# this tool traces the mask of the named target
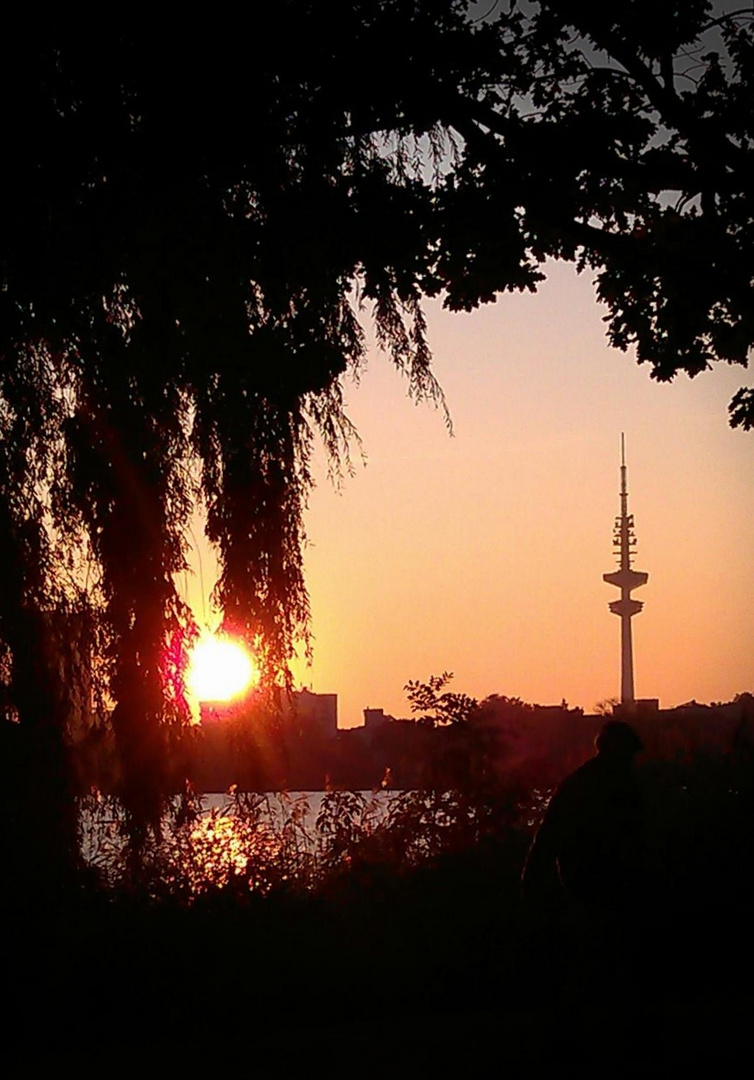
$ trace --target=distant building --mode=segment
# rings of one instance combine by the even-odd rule
[[[367,731],[373,731],[388,723],[394,719],[393,717],[385,714],[384,709],[380,708],[366,708],[363,710],[364,720],[364,726]]]
[[[283,704],[283,715],[285,723],[291,726],[299,724],[306,726],[320,735],[333,736],[337,733],[337,717],[338,713],[337,694],[316,694],[307,689],[293,692],[288,703]],[[233,700],[226,702],[201,702],[200,707],[201,724],[221,722],[251,710],[259,700],[253,691],[246,698]]]
[[[298,722],[302,722],[309,726],[319,735],[325,737],[336,737],[338,730],[338,699],[337,694],[316,694],[306,688],[294,693],[291,704],[291,714]]]
[[[624,703],[620,703],[614,706],[613,711],[613,715],[618,718],[622,718],[630,721],[632,717],[660,714],[660,703],[658,698],[648,698],[646,699],[637,699],[632,702]]]

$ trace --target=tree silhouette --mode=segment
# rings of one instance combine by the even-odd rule
[[[478,708],[478,701],[471,696],[445,689],[453,679],[453,673],[444,671],[440,676],[432,676],[425,682],[418,680],[410,680],[404,688],[412,713],[416,714],[417,722],[430,728],[467,724]]]
[[[178,597],[173,576],[185,566],[185,528],[196,499],[206,506],[208,536],[218,549],[222,569],[217,594],[228,624],[254,644],[269,682],[283,675],[296,636],[306,632],[308,606],[301,568],[302,518],[313,429],[320,432],[336,468],[345,460],[349,430],[337,377],[364,358],[364,336],[355,314],[354,284],[373,305],[377,333],[418,397],[440,397],[431,374],[417,283],[425,189],[385,155],[377,130],[396,123],[398,104],[354,87],[355,57],[336,42],[337,11],[325,16],[314,6],[283,4],[250,38],[217,24],[149,32],[133,26],[102,38],[95,50],[72,24],[6,40],[2,65],[3,128],[13,167],[3,175],[0,414],[1,545],[11,586],[0,599],[8,702],[38,753],[37,714],[57,733],[57,758],[67,717],[37,676],[41,668],[57,684],[41,643],[51,619],[37,620],[35,638],[18,613],[68,611],[88,618],[122,759],[122,795],[137,830],[158,819],[167,763],[165,721],[181,721],[181,687],[166,693],[165,649],[190,620]],[[354,36],[361,36],[360,16],[339,6]],[[451,11],[440,24],[463,27]],[[54,770],[37,764],[36,779]]]
[[[461,1],[281,2],[253,16],[144,28],[126,20],[95,42],[67,20],[6,35],[0,50],[0,100],[6,156],[0,212],[0,550],[8,586],[0,591],[0,662],[7,716],[18,720],[30,747],[28,782],[61,775],[73,670],[60,659],[74,638],[93,661],[100,698],[109,704],[122,758],[122,793],[137,830],[159,817],[171,731],[184,719],[179,656],[190,619],[177,594],[174,576],[185,565],[187,516],[201,499],[222,569],[216,593],[228,623],[256,647],[268,682],[283,681],[295,639],[306,632],[309,611],[300,560],[312,438],[321,434],[336,469],[346,466],[350,434],[338,377],[364,361],[363,308],[370,309],[380,344],[407,376],[412,395],[442,401],[431,371],[421,297],[443,294],[448,307],[469,309],[506,289],[535,289],[546,258],[564,258],[595,270],[613,345],[635,348],[659,379],[700,372],[715,360],[744,364],[752,341],[752,42],[750,12],[714,18],[710,4],[619,0],[603,13],[580,1],[500,7],[477,19]],[[732,403],[732,423],[752,426],[752,391],[741,390]]]
[[[465,139],[466,155],[449,183],[448,214],[457,222],[458,244],[449,247],[443,267],[450,306],[467,308],[505,288],[536,285],[544,257],[565,258],[596,271],[597,294],[606,307],[610,342],[622,350],[635,345],[638,362],[650,363],[654,378],[667,381],[683,370],[693,377],[716,360],[745,365],[754,337],[752,306],[752,85],[754,61],[751,8],[722,14],[705,0],[687,3],[622,0],[601,10],[582,0],[568,0],[497,12],[489,32],[496,37],[506,73],[483,92],[478,101],[461,100],[451,122]],[[752,391],[741,390],[731,404],[731,423],[752,426]]]

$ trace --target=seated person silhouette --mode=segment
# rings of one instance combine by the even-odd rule
[[[630,725],[617,719],[604,724],[595,741],[597,754],[564,780],[554,794],[528,853],[522,877],[524,900],[537,907],[565,900],[588,916],[616,916],[626,911],[636,897],[641,877],[643,829],[640,799],[633,771],[634,757],[643,747],[638,735]]]

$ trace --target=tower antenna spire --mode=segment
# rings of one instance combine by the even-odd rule
[[[620,515],[616,517],[613,533],[613,544],[619,570],[602,575],[604,581],[621,589],[621,599],[609,603],[610,611],[621,618],[621,704],[635,703],[631,618],[642,610],[643,603],[632,598],[630,592],[648,582],[648,573],[632,569],[633,550],[636,544],[633,515],[628,512],[627,468],[625,460],[625,434],[621,432],[621,466]]]

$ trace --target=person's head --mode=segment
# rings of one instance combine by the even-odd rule
[[[626,722],[612,719],[605,723],[596,738],[595,745],[599,756],[605,760],[630,764],[636,754],[645,748],[634,728]]]

